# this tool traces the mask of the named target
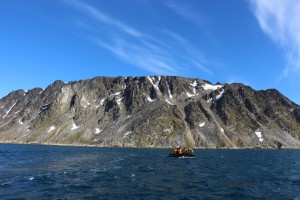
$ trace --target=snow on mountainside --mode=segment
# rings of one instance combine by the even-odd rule
[[[249,87],[239,83],[227,84],[213,84],[205,80],[170,76],[148,76],[146,77],[96,77],[92,79],[65,83],[61,81],[56,81],[45,89],[37,88],[28,91],[20,90],[14,91],[0,100],[0,142],[13,143],[66,144],[79,145],[116,146],[127,147],[166,147],[186,144],[191,147],[208,148],[276,148],[279,144],[287,147],[300,148],[300,107],[275,90],[256,91]]]

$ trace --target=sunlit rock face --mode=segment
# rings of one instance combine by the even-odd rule
[[[171,76],[148,76],[144,77],[96,77],[92,79],[65,83],[61,81],[56,81],[45,89],[37,88],[28,91],[20,90],[14,91],[0,100],[0,142],[15,143],[60,144],[132,147],[168,147],[180,145],[203,148],[275,148],[280,144],[286,147],[295,148],[300,148],[300,107],[274,89],[258,91],[239,83],[225,84],[218,83],[214,84],[204,80]]]

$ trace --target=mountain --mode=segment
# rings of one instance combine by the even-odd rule
[[[170,76],[146,77],[96,77],[92,79],[65,83],[61,81],[56,81],[45,89],[37,88],[28,91],[20,90],[14,91],[0,100],[0,143],[24,143],[108,146],[131,147],[167,147],[179,145],[185,145],[202,148],[276,148],[281,145],[290,148],[300,148],[300,107],[274,89],[256,91],[250,87],[239,83],[225,84],[213,84],[205,80]]]

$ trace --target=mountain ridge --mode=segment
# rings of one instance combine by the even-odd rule
[[[78,145],[110,146],[127,147],[169,147],[179,145],[185,145],[198,148],[276,148],[280,145],[290,148],[300,148],[300,107],[275,89],[261,90],[255,90],[241,83],[214,84],[202,79],[173,76],[112,77],[98,77],[90,79],[70,82],[56,81],[43,90],[42,88],[35,88],[27,91],[17,90],[0,99],[0,142],[4,143]]]

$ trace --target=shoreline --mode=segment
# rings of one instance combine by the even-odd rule
[[[159,147],[142,147],[122,146],[110,146],[100,145],[80,144],[57,144],[50,143],[52,144],[38,143],[24,143],[4,142],[0,142],[0,144],[9,145],[30,145],[35,146],[33,145],[40,146],[53,146],[72,147],[81,147],[100,148],[122,148],[127,149],[125,148],[132,149],[170,149],[174,148],[173,146]],[[220,148],[200,147],[195,147],[192,149],[197,150],[294,150],[299,150],[300,148],[300,147],[293,147],[283,146],[279,149],[280,148],[264,147],[260,147],[254,146],[256,147],[235,147],[231,148],[227,147]]]

